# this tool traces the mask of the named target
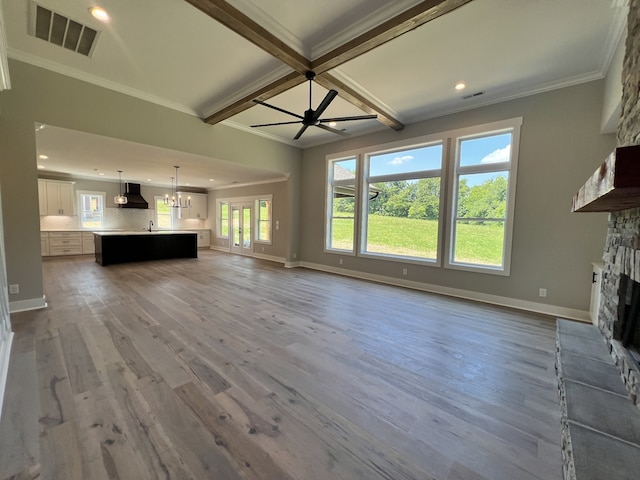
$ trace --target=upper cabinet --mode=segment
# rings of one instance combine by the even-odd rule
[[[67,182],[39,179],[38,184],[39,201],[40,215],[74,215],[74,195],[72,182]]]
[[[191,199],[191,207],[183,210],[182,214],[182,218],[201,219],[207,219],[207,209],[208,195],[206,194],[190,193],[182,192],[183,199],[188,195]]]

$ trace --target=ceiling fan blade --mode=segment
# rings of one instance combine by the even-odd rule
[[[319,121],[323,123],[336,122],[347,121],[362,120],[373,119],[377,119],[377,115],[362,115],[358,116],[341,117],[321,119]]]
[[[314,119],[318,119],[338,94],[337,90],[329,90],[329,91],[318,107],[314,113]]]
[[[308,127],[308,125],[303,125],[296,135],[293,139],[296,140],[300,138],[304,132]]]
[[[303,119],[303,117],[299,115],[294,113],[275,106],[269,104],[259,100],[255,99],[254,98],[254,102],[272,109],[291,115],[300,119]]]
[[[343,131],[332,128],[322,124],[316,124],[317,127],[322,129],[343,136],[348,137],[351,135]]]
[[[264,124],[250,125],[250,127],[260,127],[273,126],[282,125],[297,124],[302,123],[299,121],[291,121],[287,122],[283,122],[271,123]]]

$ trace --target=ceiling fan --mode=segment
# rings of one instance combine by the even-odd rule
[[[312,83],[315,78],[315,72],[311,71],[307,71],[305,76],[309,82],[309,109],[305,111],[303,116],[297,114],[269,104],[255,98],[254,102],[298,118],[300,120],[285,122],[251,125],[251,127],[259,127],[294,124],[299,123],[303,125],[294,138],[294,140],[298,140],[309,126],[315,126],[327,131],[344,136],[350,136],[346,132],[329,127],[324,123],[372,119],[377,119],[377,114],[331,118],[319,118],[338,94],[336,90],[330,90],[315,111],[311,108],[312,95]]]

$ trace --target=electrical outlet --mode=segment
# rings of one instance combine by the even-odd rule
[[[402,273],[402,274],[406,276],[408,272],[407,268],[403,268]]]
[[[539,288],[539,296],[542,297],[546,297],[547,295],[547,289],[545,288]]]
[[[9,293],[12,294],[18,294],[19,292],[19,284],[12,284],[10,285],[9,286]]]
[[[341,257],[339,260],[339,264],[342,265],[343,264],[343,260]]]

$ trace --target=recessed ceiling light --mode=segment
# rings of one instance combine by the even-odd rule
[[[215,180],[213,178],[209,178],[208,181],[212,182]]]
[[[38,164],[37,169],[44,169],[47,167],[41,166],[43,165],[39,165]]]
[[[146,181],[150,182],[153,180],[151,178],[147,178]]]
[[[104,176],[105,175],[102,171],[101,173],[100,171],[99,176]]]
[[[41,154],[37,156],[39,157],[37,158],[44,160],[48,159],[49,157],[47,155]]]
[[[107,22],[111,19],[110,18],[107,12],[103,8],[96,6],[89,8],[89,11],[93,17],[103,22]]]
[[[455,85],[455,89],[459,91],[462,90],[464,90],[466,88],[466,84],[464,82],[460,82]]]
[[[335,122],[329,122],[328,126],[333,128],[336,127],[337,123]]]
[[[191,184],[189,183],[185,183],[185,186],[191,186]]]

